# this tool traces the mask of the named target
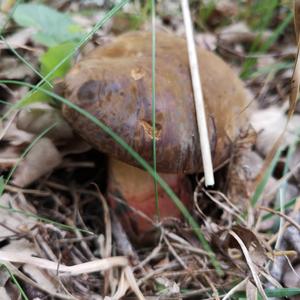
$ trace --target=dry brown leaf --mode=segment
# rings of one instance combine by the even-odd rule
[[[270,107],[263,110],[258,110],[253,113],[251,117],[251,124],[257,133],[256,147],[262,155],[267,156],[271,151],[274,146],[274,141],[277,141],[282,134],[281,146],[286,146],[294,142],[298,137],[298,133],[300,125],[300,115],[293,115],[288,124],[284,109],[277,107]]]
[[[222,42],[232,43],[237,44],[235,43],[240,43],[251,42],[257,38],[257,34],[251,31],[247,24],[244,22],[237,22],[221,28],[218,33],[218,35]],[[270,35],[270,33],[268,32],[264,32],[261,37],[262,41],[266,40]]]
[[[17,169],[14,175],[13,183],[18,186],[24,187],[28,185],[42,176],[52,171],[56,167],[60,165],[62,161],[62,157],[60,153],[50,139],[46,138],[42,138],[36,143],[26,157],[20,164]]]
[[[1,57],[0,64],[0,78],[3,79],[24,79],[24,77],[32,75],[32,71],[24,64],[18,61],[18,59],[14,57]]]
[[[0,49],[9,49],[9,45],[10,46],[14,48],[20,48],[33,49],[31,48],[26,46],[27,43],[30,39],[35,31],[33,28],[26,28],[17,31],[13,34],[8,36],[5,38],[6,42],[0,41]]]
[[[243,242],[244,243],[248,250],[252,260],[256,265],[261,266],[266,262],[267,258],[267,256],[263,246],[262,247],[262,243],[254,232],[247,228],[239,225],[236,225],[232,227],[232,231],[236,233]],[[232,237],[228,236],[229,240],[228,239],[228,244],[229,248],[239,248],[239,244]]]
[[[73,134],[72,130],[66,121],[63,119],[60,111],[46,104],[42,103],[37,103],[29,106],[22,110],[19,114],[17,120],[17,128],[24,131],[34,134],[39,134],[56,123],[57,124],[52,130],[48,132],[47,136],[53,140],[61,140],[65,142],[65,140],[73,138]]]
[[[257,288],[259,291],[263,299],[266,300],[268,299],[263,288],[262,283],[258,275],[257,268],[253,261],[253,258],[249,251],[248,247],[247,246],[247,240],[243,240],[239,234],[232,230],[230,230],[229,233],[232,238],[234,238],[243,253],[248,266],[251,272],[252,276]]]
[[[26,229],[33,227],[37,223],[35,220],[31,219],[24,215],[12,212],[3,208],[0,211],[0,223],[6,226],[0,226],[1,233],[0,242],[6,238],[11,235],[13,231],[17,232],[21,232]],[[33,213],[35,212],[32,206],[24,207],[19,207],[14,197],[13,198],[10,194],[4,193],[0,199],[1,205],[5,207],[10,207],[14,209],[22,209]],[[15,247],[8,245],[4,247]],[[22,241],[26,241],[25,239]],[[16,248],[20,247],[20,245]],[[4,248],[7,249],[9,248]]]
[[[19,146],[24,144],[28,144],[32,142],[34,138],[35,137],[31,134],[21,130],[17,129],[15,123],[12,123],[8,128],[3,138],[4,141],[8,141],[10,145],[15,146]]]

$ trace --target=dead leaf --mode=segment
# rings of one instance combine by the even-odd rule
[[[3,79],[24,79],[24,77],[32,75],[32,71],[24,64],[20,62],[17,58],[13,57],[1,57],[0,64],[0,78]]]
[[[254,232],[247,228],[239,225],[236,225],[232,227],[232,231],[236,233],[243,242],[247,248],[248,250],[252,260],[256,265],[261,266],[266,262],[267,258],[267,256],[261,241],[260,240]],[[228,240],[227,241],[228,245],[227,248],[239,248],[239,244],[230,236],[228,236]]]
[[[250,42],[254,41],[257,37],[256,33],[251,31],[247,24],[244,22],[238,22],[225,27],[223,27],[219,30],[218,35],[222,42],[232,43],[236,44],[237,43],[243,43]],[[270,33],[266,32],[261,35],[262,42],[266,40],[270,35]]]
[[[23,187],[28,185],[42,176],[52,171],[56,167],[60,165],[62,161],[62,157],[60,153],[49,138],[42,138],[36,143],[28,154],[18,167],[14,175],[13,183],[18,186]]]
[[[267,156],[270,152],[274,146],[274,142],[278,140],[283,133],[283,136],[281,141],[281,145],[285,146],[294,142],[298,137],[298,132],[300,121],[300,116],[295,114],[287,125],[287,117],[283,108],[274,107],[270,107],[263,110],[258,110],[253,113],[250,120],[251,124],[257,133],[256,146],[258,150],[262,155]],[[285,130],[286,126],[287,126],[287,130]]]
[[[9,49],[9,45],[10,46],[14,48],[20,48],[33,49],[31,48],[26,46],[26,45],[32,36],[35,31],[33,28],[27,28],[19,30],[13,34],[8,36],[5,38],[6,42],[0,41],[0,49]]]
[[[31,143],[34,137],[33,135],[21,130],[17,129],[16,125],[15,123],[11,123],[4,135],[3,140],[9,142],[9,145],[15,146],[19,146],[24,144],[28,144]]]
[[[52,107],[47,104],[40,103],[36,103],[26,107],[20,112],[17,118],[17,128],[26,132],[34,134],[39,134],[56,123],[57,124],[53,129],[48,132],[46,136],[56,141],[63,141],[64,144],[66,140],[73,138],[73,132],[71,128],[62,116],[60,110],[56,109]]]

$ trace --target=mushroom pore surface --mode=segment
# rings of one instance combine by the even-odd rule
[[[89,112],[108,126],[123,139],[146,160],[151,163],[152,159],[152,55],[151,32],[133,32],[119,36],[112,42],[92,51],[72,68],[64,80],[64,97]],[[187,51],[185,40],[174,35],[163,33],[157,33],[156,44],[156,131],[157,171],[167,173],[193,173],[202,171],[202,163]],[[220,164],[229,154],[231,142],[238,136],[240,128],[247,120],[244,109],[247,105],[245,91],[242,83],[229,66],[221,59],[209,51],[198,48],[198,58],[207,117],[208,127],[214,166]],[[108,135],[90,121],[69,107],[63,106],[63,113],[66,119],[80,136],[97,149],[127,163],[138,166],[137,162],[120,146]]]

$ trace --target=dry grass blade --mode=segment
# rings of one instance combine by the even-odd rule
[[[233,231],[229,231],[230,234],[238,243],[239,244],[244,255],[249,268],[252,274],[256,286],[261,294],[262,298],[266,300],[268,299],[267,295],[266,295],[261,282],[258,275],[256,271],[256,268],[250,256],[249,252],[247,248],[240,237]]]
[[[126,279],[133,292],[136,294],[137,298],[137,299],[141,300],[145,300],[145,298],[141,292],[139,288],[136,280],[133,273],[131,268],[130,266],[126,266],[124,270]]]
[[[281,217],[282,218],[283,218],[289,223],[293,226],[300,231],[300,225],[298,223],[288,216],[278,211],[276,211],[272,209],[267,207],[261,207],[263,206],[259,207],[259,209],[269,212],[273,214],[275,214]]]
[[[125,271],[123,270],[121,274],[120,279],[118,283],[118,287],[117,290],[113,296],[114,297],[105,297],[105,300],[112,299],[121,299],[126,293],[129,287],[129,285],[125,278]]]
[[[299,41],[300,19],[300,2],[299,0],[295,0],[294,3],[294,22],[295,26],[296,40],[298,47],[295,66],[294,68],[291,85],[290,100],[290,105],[289,112],[288,114],[289,118],[293,115],[298,97],[299,96],[300,76],[300,64],[299,51],[300,45]]]
[[[76,265],[71,266],[61,265],[49,260],[22,254],[20,252],[16,253],[5,251],[0,251],[0,260],[7,262],[11,262],[28,264],[43,268],[48,270],[57,271],[59,275],[68,276],[74,276],[79,275],[85,273],[89,273],[108,270],[114,267],[125,267],[130,263],[126,257],[119,256],[102,259],[92,261]]]
[[[197,121],[198,125],[198,129],[200,137],[201,151],[202,158],[204,171],[205,181],[206,186],[214,185],[214,177],[212,161],[210,147],[210,143],[208,133],[204,103],[200,77],[197,57],[194,39],[193,34],[193,29],[189,7],[188,0],[182,0],[181,3],[186,33],[190,67],[192,81],[195,103]]]
[[[299,0],[295,0],[294,3],[294,22],[296,38],[297,42],[299,40],[300,24],[300,2]]]
[[[289,118],[293,115],[298,97],[299,93],[300,79],[300,62],[299,51],[300,45],[298,40],[298,48],[297,52],[296,61],[293,73],[291,85],[290,101],[290,105],[288,115]]]
[[[222,299],[223,300],[231,299],[230,298],[231,296],[238,291],[243,290],[245,287],[249,279],[249,277],[246,277],[245,279],[231,289]]]
[[[18,111],[15,111],[10,118],[7,123],[5,127],[5,128],[2,129],[0,133],[0,141],[2,140],[9,128],[15,119],[18,113]]]

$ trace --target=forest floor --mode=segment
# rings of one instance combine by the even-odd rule
[[[136,245],[126,235],[126,229],[110,209],[106,199],[107,181],[107,156],[91,149],[74,134],[60,114],[61,105],[53,95],[53,85],[64,76],[73,64],[95,47],[106,43],[122,33],[135,30],[151,30],[151,1],[93,1],[22,1],[2,0],[0,10],[0,99],[1,103],[0,180],[1,201],[0,206],[0,299],[245,299],[300,299],[300,150],[299,143],[300,121],[300,106],[290,100],[293,72],[297,57],[296,31],[300,18],[299,8],[295,15],[295,31],[293,1],[267,0],[254,1],[206,0],[189,1],[197,44],[217,54],[232,67],[242,80],[247,90],[250,132],[234,141],[231,155],[215,173],[216,185],[206,189],[201,173],[189,177],[194,190],[190,211],[203,236],[199,238],[186,218],[156,224],[160,237],[150,245]],[[179,1],[166,0],[156,3],[155,27],[157,31],[165,31],[184,37],[185,29]],[[293,85],[297,86],[300,77],[296,68]]]

